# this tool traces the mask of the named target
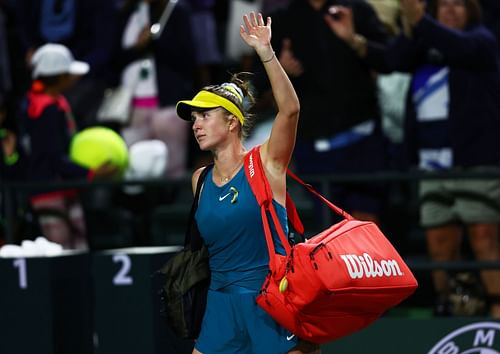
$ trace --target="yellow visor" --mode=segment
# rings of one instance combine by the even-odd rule
[[[193,107],[202,109],[209,108],[223,107],[238,118],[243,127],[244,121],[244,117],[241,111],[234,103],[227,99],[223,97],[208,91],[202,90],[191,100],[187,100],[179,101],[176,106],[177,115],[181,118],[185,120],[191,120],[191,111]]]

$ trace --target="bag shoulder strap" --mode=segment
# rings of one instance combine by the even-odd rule
[[[247,153],[244,164],[246,177],[260,207],[263,224],[269,256],[269,265],[272,272],[276,271],[275,258],[275,249],[267,214],[269,212],[280,240],[284,248],[287,255],[291,253],[291,248],[288,242],[287,236],[285,235],[278,218],[276,211],[272,202],[272,191],[264,171],[260,155],[260,146],[256,146]]]
[[[213,163],[206,166],[202,171],[199,176],[195,193],[190,212],[188,220],[187,228],[185,234],[184,248],[186,249],[190,246],[191,250],[196,250],[201,248],[203,244],[203,241],[199,232],[197,224],[195,220],[195,214],[197,209],[202,186],[206,177],[208,173],[213,167]]]
[[[245,157],[245,174],[258,203],[261,209],[261,214],[263,222],[270,259],[270,269],[275,271],[274,260],[275,249],[271,233],[267,216],[267,212],[270,212],[274,224],[286,253],[289,254],[291,249],[278,218],[272,202],[272,191],[264,171],[260,157],[260,146],[258,145],[249,151]],[[292,178],[302,185],[310,192],[316,196],[336,213],[349,220],[355,219],[351,215],[335,205],[314,189],[311,185],[307,184],[292,172],[288,168],[287,174]],[[288,219],[297,232],[303,232],[304,228],[292,199],[287,191],[287,199],[286,206]]]
[[[272,204],[273,194],[263,169],[260,157],[260,145],[253,148],[247,155],[245,161],[246,168],[245,172],[250,185],[258,202],[259,206],[266,202]],[[296,209],[295,204],[287,190],[286,195],[286,208],[289,221],[295,231],[302,235],[304,234],[304,227]],[[253,177],[256,173],[261,178],[254,179]]]
[[[272,191],[268,181],[263,170],[262,163],[260,157],[260,146],[256,146],[249,151],[245,157],[244,163],[245,167],[245,174],[259,205],[259,206],[267,204],[272,202]]]

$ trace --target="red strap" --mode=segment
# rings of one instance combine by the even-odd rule
[[[263,205],[267,202],[272,201],[272,191],[263,171],[260,156],[260,146],[257,146],[252,149],[246,154],[244,162],[245,166],[245,174],[259,205],[259,206]]]
[[[267,211],[269,211],[281,242],[287,255],[290,254],[291,248],[288,242],[287,237],[284,233],[272,202],[272,191],[264,172],[260,156],[260,146],[257,146],[250,150],[245,157],[245,173],[248,181],[260,207],[269,255],[270,263],[270,268],[272,271],[276,271],[275,262],[275,248],[267,217]]]
[[[272,202],[273,194],[263,168],[260,156],[260,146],[256,146],[247,153],[244,160],[245,174],[258,203],[260,207],[269,255],[270,261],[270,269],[275,272],[275,249],[267,215],[267,211],[269,211],[278,234],[287,255],[290,254],[291,248],[282,228]],[[335,212],[348,220],[355,220],[351,215],[332,203],[313,188],[311,185],[307,184],[292,172],[287,169],[287,174],[305,187],[310,192],[316,196]],[[290,222],[296,231],[302,234],[304,233],[304,228],[292,199],[287,191],[286,202],[286,206],[288,218]]]
[[[354,218],[348,213],[342,209],[338,207],[331,202],[314,189],[311,185],[306,183],[297,176],[291,171],[287,169],[287,174],[299,183],[304,186],[307,190],[313,194],[326,204],[329,207],[338,214],[348,220],[354,220]]]
[[[299,215],[298,214],[295,204],[289,193],[287,191],[286,200],[286,207],[288,219],[295,231],[301,235],[303,235],[305,231],[304,227]]]

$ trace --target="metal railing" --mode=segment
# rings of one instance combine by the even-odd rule
[[[1,188],[5,226],[5,241],[9,243],[14,242],[14,230],[13,225],[17,216],[14,207],[14,200],[20,196],[25,195],[42,187],[46,191],[76,188],[80,190],[89,190],[97,188],[123,188],[127,186],[140,186],[145,188],[154,187],[169,187],[174,189],[191,188],[191,180],[189,176],[179,178],[119,181],[99,180],[90,182],[86,181],[70,181],[45,183],[21,182],[12,181],[3,183]],[[304,181],[310,184],[328,199],[330,197],[332,184],[337,183],[385,183],[414,184],[422,180],[465,179],[483,179],[500,178],[500,172],[441,172],[437,173],[418,171],[401,172],[397,171],[383,171],[367,174],[324,174],[304,175],[300,176]],[[500,262],[469,261],[451,262],[433,262],[425,260],[420,261],[412,260],[409,265],[416,270],[425,270],[440,269],[453,270],[500,269]],[[316,227],[323,229],[330,225],[334,216],[329,208],[325,207],[321,210],[321,219],[323,224]]]

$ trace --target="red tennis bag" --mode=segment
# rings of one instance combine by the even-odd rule
[[[362,329],[374,322],[387,310],[395,306],[412,294],[418,286],[416,279],[401,257],[377,226],[373,223],[356,220],[350,215],[329,201],[288,170],[288,174],[317,196],[333,210],[345,219],[302,243],[290,246],[277,218],[272,202],[272,193],[261,163],[259,147],[255,147],[247,155],[245,161],[245,173],[260,206],[270,259],[270,272],[257,298],[257,303],[275,320],[300,338],[320,344],[345,336]],[[286,256],[276,254],[271,234],[268,216],[269,214],[286,252]],[[287,208],[290,221],[296,230],[303,228],[293,206],[287,195]]]

